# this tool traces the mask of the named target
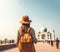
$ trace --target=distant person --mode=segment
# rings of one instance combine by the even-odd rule
[[[56,42],[56,47],[58,50],[59,46],[59,41],[57,37]]]
[[[53,46],[53,40],[51,40],[51,46]]]
[[[43,40],[43,43],[45,43],[45,40]]]
[[[49,40],[46,42],[50,44],[50,41]]]
[[[22,20],[19,22],[23,25],[19,28],[18,32],[17,41],[17,45],[20,51],[21,52],[35,52],[34,42],[35,43],[37,43],[37,39],[36,38],[34,29],[30,27],[30,23],[33,21],[29,20],[29,16],[22,16]]]

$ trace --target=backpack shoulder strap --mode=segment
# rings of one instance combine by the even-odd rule
[[[29,27],[27,31],[29,33],[31,29],[31,27]]]

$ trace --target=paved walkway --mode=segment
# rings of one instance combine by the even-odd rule
[[[60,52],[60,48],[58,49],[57,50],[55,46],[51,46],[51,45],[45,42],[46,43],[41,42],[37,42],[39,43],[35,44],[36,52]],[[14,49],[10,49],[2,52],[19,52],[18,48],[12,48]]]

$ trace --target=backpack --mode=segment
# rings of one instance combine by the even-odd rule
[[[20,34],[21,34],[20,38],[20,42],[23,43],[31,43],[32,41],[32,37],[30,33],[31,28],[29,28],[25,31],[21,30],[23,29],[21,27]]]

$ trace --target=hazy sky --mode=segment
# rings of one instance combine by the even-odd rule
[[[60,0],[0,0],[0,39],[8,38],[9,39],[16,39],[17,33],[17,29],[18,31],[19,26],[21,26],[21,24],[19,22],[21,18],[21,16],[26,15],[28,15],[32,21],[31,25],[35,30],[36,33],[40,31],[41,26],[43,26],[44,25],[47,29],[48,31],[52,32],[54,28],[56,37],[58,36],[60,39]]]

